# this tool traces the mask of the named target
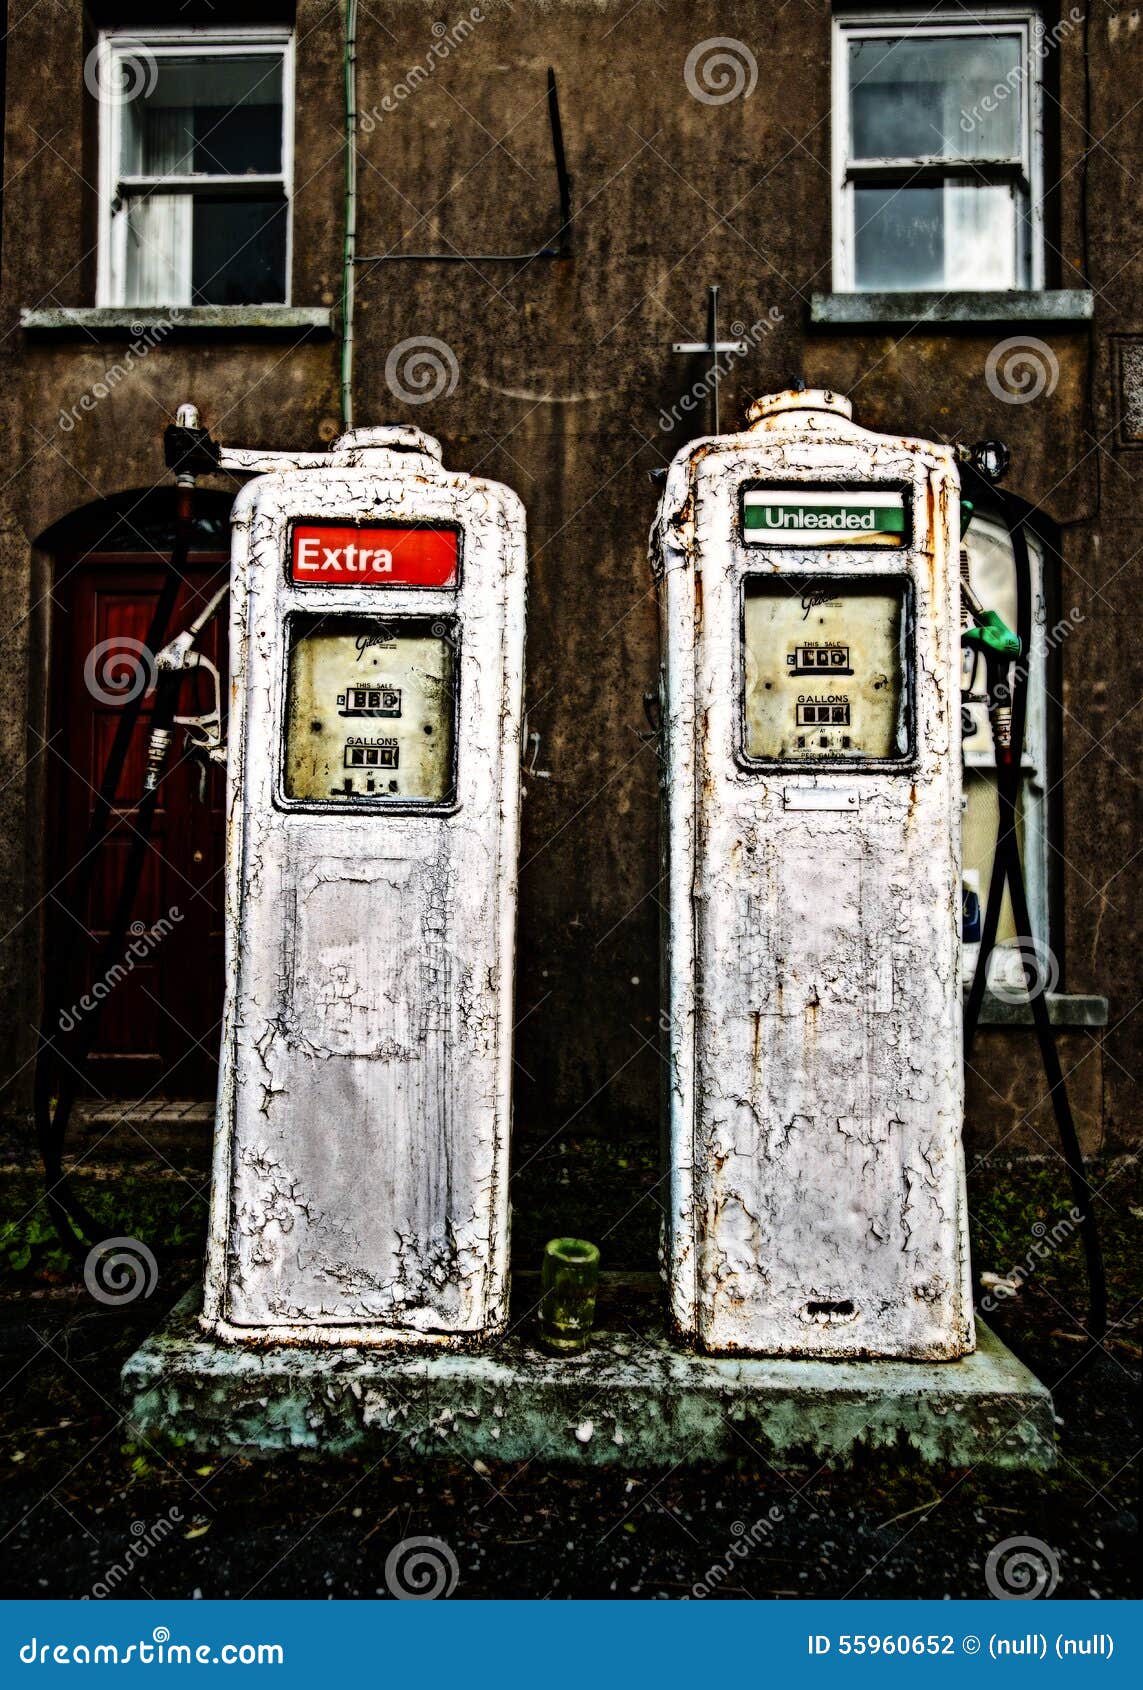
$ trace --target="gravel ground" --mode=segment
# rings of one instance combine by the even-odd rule
[[[219,1462],[132,1445],[119,1417],[118,1374],[122,1361],[196,1275],[200,1200],[188,1201],[182,1175],[159,1181],[124,1167],[98,1170],[87,1194],[146,1215],[152,1239],[167,1244],[160,1293],[118,1312],[94,1304],[50,1242],[7,1228],[8,1289],[0,1302],[0,1498],[4,1596],[367,1597],[390,1594],[399,1546],[413,1536],[439,1539],[438,1561],[460,1597],[574,1598],[975,1597],[986,1595],[989,1553],[1012,1538],[1031,1537],[1057,1597],[1131,1596],[1138,1554],[1139,1166],[1123,1161],[1097,1170],[1113,1296],[1113,1339],[1101,1358],[1081,1369],[1082,1264],[1073,1245],[1037,1268],[1019,1296],[990,1317],[1003,1338],[1055,1389],[1061,1460],[1051,1477],[925,1468],[906,1457],[880,1457],[840,1471],[776,1470],[745,1461],[731,1468],[594,1474],[547,1464],[405,1466],[351,1461]],[[1031,1227],[1067,1209],[1067,1192],[1048,1168],[1013,1165],[974,1201],[977,1268],[1001,1271],[1024,1259]],[[608,1205],[608,1182],[591,1171],[587,1150],[572,1185],[560,1177],[562,1219],[574,1190],[597,1216]],[[552,1217],[543,1204],[517,1213],[517,1248],[535,1249]],[[9,1214],[19,1220],[34,1200],[34,1177],[10,1165],[6,1180]],[[609,1253],[613,1266],[646,1269],[646,1238],[616,1234]],[[626,1167],[614,1182],[627,1199],[640,1171]]]

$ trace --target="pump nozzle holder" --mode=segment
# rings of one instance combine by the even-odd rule
[[[545,1247],[542,1268],[542,1293],[539,1318],[541,1340],[546,1348],[560,1354],[577,1354],[587,1348],[593,1326],[599,1273],[600,1253],[597,1246],[585,1240],[563,1237],[550,1240]]]

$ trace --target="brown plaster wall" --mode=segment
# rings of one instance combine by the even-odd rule
[[[576,206],[572,258],[566,262],[361,265],[357,280],[356,420],[415,422],[442,438],[447,463],[507,481],[526,502],[530,523],[529,728],[541,735],[537,765],[549,778],[528,778],[521,880],[517,1117],[536,1144],[565,1126],[612,1135],[653,1133],[658,1101],[656,767],[642,700],[656,682],[656,629],[644,544],[657,495],[647,476],[703,424],[660,428],[660,417],[704,371],[669,350],[672,340],[702,338],[707,284],[721,285],[724,329],[777,317],[722,384],[723,427],[734,425],[751,398],[800,378],[851,393],[861,423],[944,438],[1005,437],[1013,451],[1012,488],[1060,530],[1062,611],[1077,603],[1085,617],[1062,651],[1063,719],[1058,941],[1069,987],[1111,998],[1100,1085],[1082,1104],[1092,1142],[1134,1142],[1140,947],[1136,815],[1140,662],[1134,639],[1142,455],[1115,445],[1118,414],[1110,336],[1142,334],[1136,204],[1142,108],[1135,106],[1143,37],[1131,6],[1095,9],[1089,31],[1071,31],[1049,64],[1048,124],[1058,130],[1060,188],[1050,198],[1049,285],[1096,288],[1096,323],[1091,333],[1032,326],[1060,363],[1055,390],[1026,405],[1000,404],[982,378],[994,331],[818,332],[807,325],[810,292],[830,287],[829,5],[569,3],[485,0],[473,34],[388,113],[380,104],[468,7],[376,0],[360,12],[358,109],[373,116],[360,141],[358,251],[531,251],[554,233],[558,207],[545,104],[547,66],[556,67]],[[7,449],[4,603],[30,604],[31,543],[55,520],[100,495],[161,481],[160,430],[183,398],[229,443],[316,448],[339,428],[336,341],[167,338],[70,431],[57,421],[123,352],[122,343],[33,339],[16,326],[20,306],[93,304],[95,113],[82,79],[90,39],[81,4],[16,0],[9,44],[0,413]],[[322,0],[297,5],[297,158],[293,298],[297,305],[337,305],[342,237],[342,12]],[[0,844],[20,908],[24,793],[18,723],[45,648],[49,602],[4,637],[4,705],[15,776]],[[716,34],[745,40],[759,63],[750,98],[707,106],[686,92],[682,68],[693,45]],[[429,334],[451,347],[460,373],[454,392],[422,406],[398,402],[386,384],[386,361],[400,342]],[[6,951],[0,983],[26,1002],[35,958]],[[999,1044],[980,1060],[1014,1071]],[[1027,1050],[1030,1033],[995,1036]]]

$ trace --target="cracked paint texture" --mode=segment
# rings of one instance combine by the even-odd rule
[[[973,1348],[965,1217],[959,938],[960,841],[958,480],[949,448],[867,433],[834,408],[832,395],[793,396],[745,433],[691,444],[672,464],[652,540],[662,628],[664,801],[667,1114],[672,1190],[663,1249],[673,1318],[680,1331],[715,1353],[947,1359]],[[741,630],[745,576],[905,577],[912,599],[913,755],[892,768],[821,762],[760,771],[742,757],[745,658]],[[746,545],[738,516],[743,486],[902,488],[913,509],[910,543],[894,549]]]
[[[507,1178],[525,600],[524,515],[510,490],[441,468],[437,443],[410,431],[363,431],[332,447],[328,467],[286,468],[253,481],[235,503],[232,569],[232,676],[226,919],[227,981],[204,1323],[217,1334],[235,1340],[354,1343],[471,1341],[503,1325],[507,1291]],[[287,622],[291,615],[343,614],[455,624],[459,645],[455,798],[436,806],[288,803],[283,796],[281,748],[286,727]],[[457,588],[295,586],[284,564],[292,521],[450,524],[461,529],[462,565]]]

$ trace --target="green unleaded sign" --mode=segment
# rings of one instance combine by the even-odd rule
[[[747,543],[774,545],[863,545],[898,546],[904,544],[906,529],[904,497],[900,491],[875,489],[834,490],[807,488],[746,491],[743,498],[744,538]]]

